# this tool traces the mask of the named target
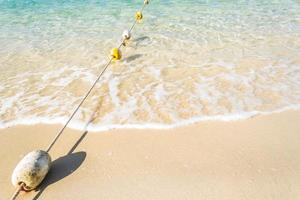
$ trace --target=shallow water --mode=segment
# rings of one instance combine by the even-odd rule
[[[114,63],[108,70],[71,124],[71,127],[80,129],[93,116],[93,120],[90,130],[101,130],[113,127],[162,128],[204,120],[233,120],[246,118],[261,113],[270,113],[300,107],[300,0],[254,1],[157,1],[153,0],[144,13],[144,20],[135,27],[132,40],[124,51],[122,61]],[[54,123],[64,123],[84,95],[108,60],[109,50],[120,43],[120,36],[124,29],[129,28],[133,21],[134,12],[140,8],[143,1],[66,1],[0,0],[0,120],[0,127],[6,127],[17,124]]]

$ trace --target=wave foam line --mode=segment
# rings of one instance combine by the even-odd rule
[[[300,110],[300,104],[297,105],[288,106],[283,108],[268,112],[258,111],[245,112],[237,114],[222,115],[210,116],[206,116],[196,117],[186,120],[182,120],[178,122],[171,124],[150,123],[140,124],[122,124],[100,125],[96,125],[92,124],[88,126],[88,131],[95,132],[101,132],[116,129],[170,129],[193,124],[200,122],[207,121],[223,121],[225,122],[242,120],[250,118],[259,115],[269,115],[275,113],[280,113],[285,111],[294,110]],[[58,124],[65,125],[61,122],[67,121],[67,117],[58,117],[54,119],[50,119],[45,117],[37,117],[29,119],[21,119],[6,123],[0,122],[0,129],[8,128],[13,126],[22,125],[28,125],[45,124],[49,125]],[[69,124],[68,128],[78,130],[82,130],[86,125],[86,123],[76,120],[72,120],[74,121]]]

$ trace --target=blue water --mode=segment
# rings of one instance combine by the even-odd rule
[[[299,107],[300,95],[300,0],[296,0],[210,1],[157,1],[153,0],[144,12],[144,20],[135,27],[131,43],[123,51],[123,60],[113,64],[98,85],[95,91],[77,115],[72,127],[79,128],[96,109],[97,116],[92,126],[96,131],[108,127],[166,127],[204,120],[227,120],[240,119],[262,113],[267,113]],[[119,45],[122,32],[130,27],[134,20],[134,13],[141,8],[143,1],[82,1],[58,1],[0,0],[0,69],[2,73],[0,77],[0,127],[18,124],[51,123],[62,123],[70,114],[108,59],[110,49]]]

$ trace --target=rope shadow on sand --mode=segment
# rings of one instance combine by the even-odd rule
[[[81,151],[82,152],[71,153],[59,158],[52,162],[51,170],[50,170],[45,179],[42,183],[38,189],[38,192],[33,199],[34,200],[38,200],[41,195],[47,187],[59,181],[68,176],[78,169],[84,161],[86,157],[86,153]]]
[[[76,142],[66,155],[59,158],[53,161],[49,172],[41,184],[36,191],[38,191],[38,192],[34,197],[32,200],[38,200],[41,195],[47,187],[61,180],[70,175],[79,168],[84,161],[87,155],[86,152],[81,151],[79,152],[73,153],[79,144],[81,143],[88,133],[87,128],[97,117],[100,113],[101,102],[98,105],[91,116],[91,117],[87,124],[86,124],[84,133],[81,136]]]

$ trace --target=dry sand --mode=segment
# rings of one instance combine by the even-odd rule
[[[90,133],[84,134],[79,131],[67,130],[50,153],[54,161],[52,169],[38,191],[27,193],[21,193],[18,199],[26,200],[30,199],[57,200],[130,199],[172,199],[241,200],[245,199],[254,200],[293,200],[300,199],[300,111],[289,111],[282,113],[256,117],[246,120],[231,122],[203,122],[188,126],[169,130],[116,130],[99,133]],[[0,130],[0,200],[7,200],[15,190],[10,181],[11,174],[15,166],[26,153],[36,149],[45,149],[54,135],[60,129],[59,125],[36,125],[34,126],[19,126]]]

